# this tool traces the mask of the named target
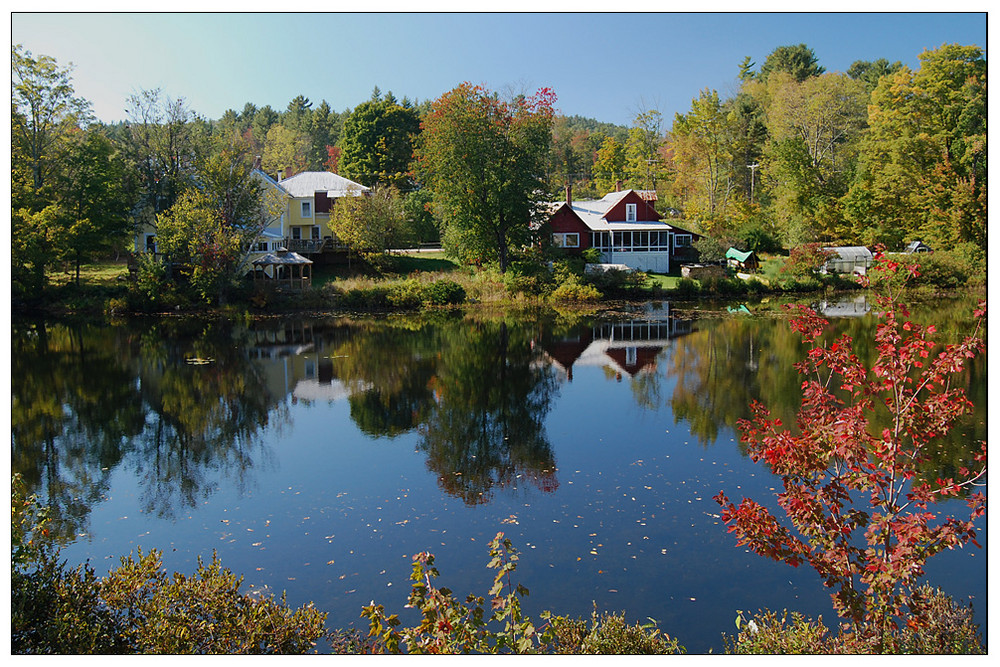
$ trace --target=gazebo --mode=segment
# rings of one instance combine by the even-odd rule
[[[254,268],[253,273],[255,285],[272,285],[276,287],[288,287],[294,289],[302,289],[311,286],[311,272],[312,260],[282,247],[272,253],[268,253],[252,262]]]

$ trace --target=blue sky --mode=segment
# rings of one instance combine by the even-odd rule
[[[759,64],[777,46],[806,43],[828,71],[845,71],[853,61],[883,58],[916,67],[921,51],[947,43],[974,44],[986,49],[986,13],[801,14],[797,13],[545,13],[203,14],[47,13],[14,13],[11,18],[12,39],[36,55],[51,55],[62,65],[74,63],[73,79],[77,94],[91,101],[97,118],[108,122],[124,119],[125,98],[138,90],[160,88],[172,98],[184,97],[193,110],[208,118],[218,118],[228,108],[240,110],[247,101],[281,110],[299,93],[317,104],[324,99],[339,112],[368,99],[374,86],[412,100],[433,99],[464,81],[483,84],[494,90],[554,88],[560,112],[628,125],[640,109],[659,109],[668,128],[676,112],[686,112],[701,89],[714,88],[725,97],[733,91],[739,63],[748,55]]]

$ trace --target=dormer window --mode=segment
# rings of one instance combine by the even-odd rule
[[[637,222],[637,204],[631,203],[626,205],[626,222]]]

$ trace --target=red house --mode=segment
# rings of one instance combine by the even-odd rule
[[[627,190],[610,193],[599,200],[573,201],[571,188],[567,187],[566,201],[550,203],[547,223],[554,245],[575,253],[594,247],[600,251],[602,263],[625,265],[632,269],[660,273],[669,273],[675,262],[693,260],[697,254],[691,246],[700,235],[666,223],[648,199],[635,190]]]

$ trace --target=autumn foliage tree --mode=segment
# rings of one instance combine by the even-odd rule
[[[464,83],[436,100],[422,127],[421,141],[416,153],[420,178],[433,192],[444,213],[444,244],[455,254],[465,259],[497,261],[502,272],[509,266],[511,249],[528,242],[531,234],[530,222],[538,216],[540,195],[545,189],[543,180],[551,139],[555,94],[545,87],[529,97],[521,95],[508,102],[482,87]]]
[[[805,307],[791,324],[810,347],[807,357],[796,366],[803,375],[801,408],[794,429],[773,418],[765,407],[755,403],[752,417],[739,423],[752,460],[764,463],[781,479],[784,489],[776,498],[792,526],[782,523],[768,508],[748,498],[735,505],[722,491],[714,498],[722,507],[722,517],[739,542],[758,554],[795,566],[808,563],[820,574],[831,595],[836,612],[883,651],[893,651],[893,634],[903,619],[916,630],[929,620],[917,590],[927,559],[943,550],[977,543],[973,522],[985,512],[985,496],[972,491],[985,477],[986,445],[953,478],[926,480],[918,472],[934,446],[972,406],[962,389],[952,384],[951,378],[984,347],[978,333],[985,315],[985,301],[979,304],[975,331],[959,343],[940,345],[933,340],[935,328],[911,322],[898,288],[880,299],[876,337],[877,357],[869,369],[852,352],[852,340],[845,335],[830,343],[822,337],[826,321]],[[939,515],[930,508],[936,501],[963,496],[971,509],[967,519]],[[883,260],[878,268],[891,275],[902,267]]]

